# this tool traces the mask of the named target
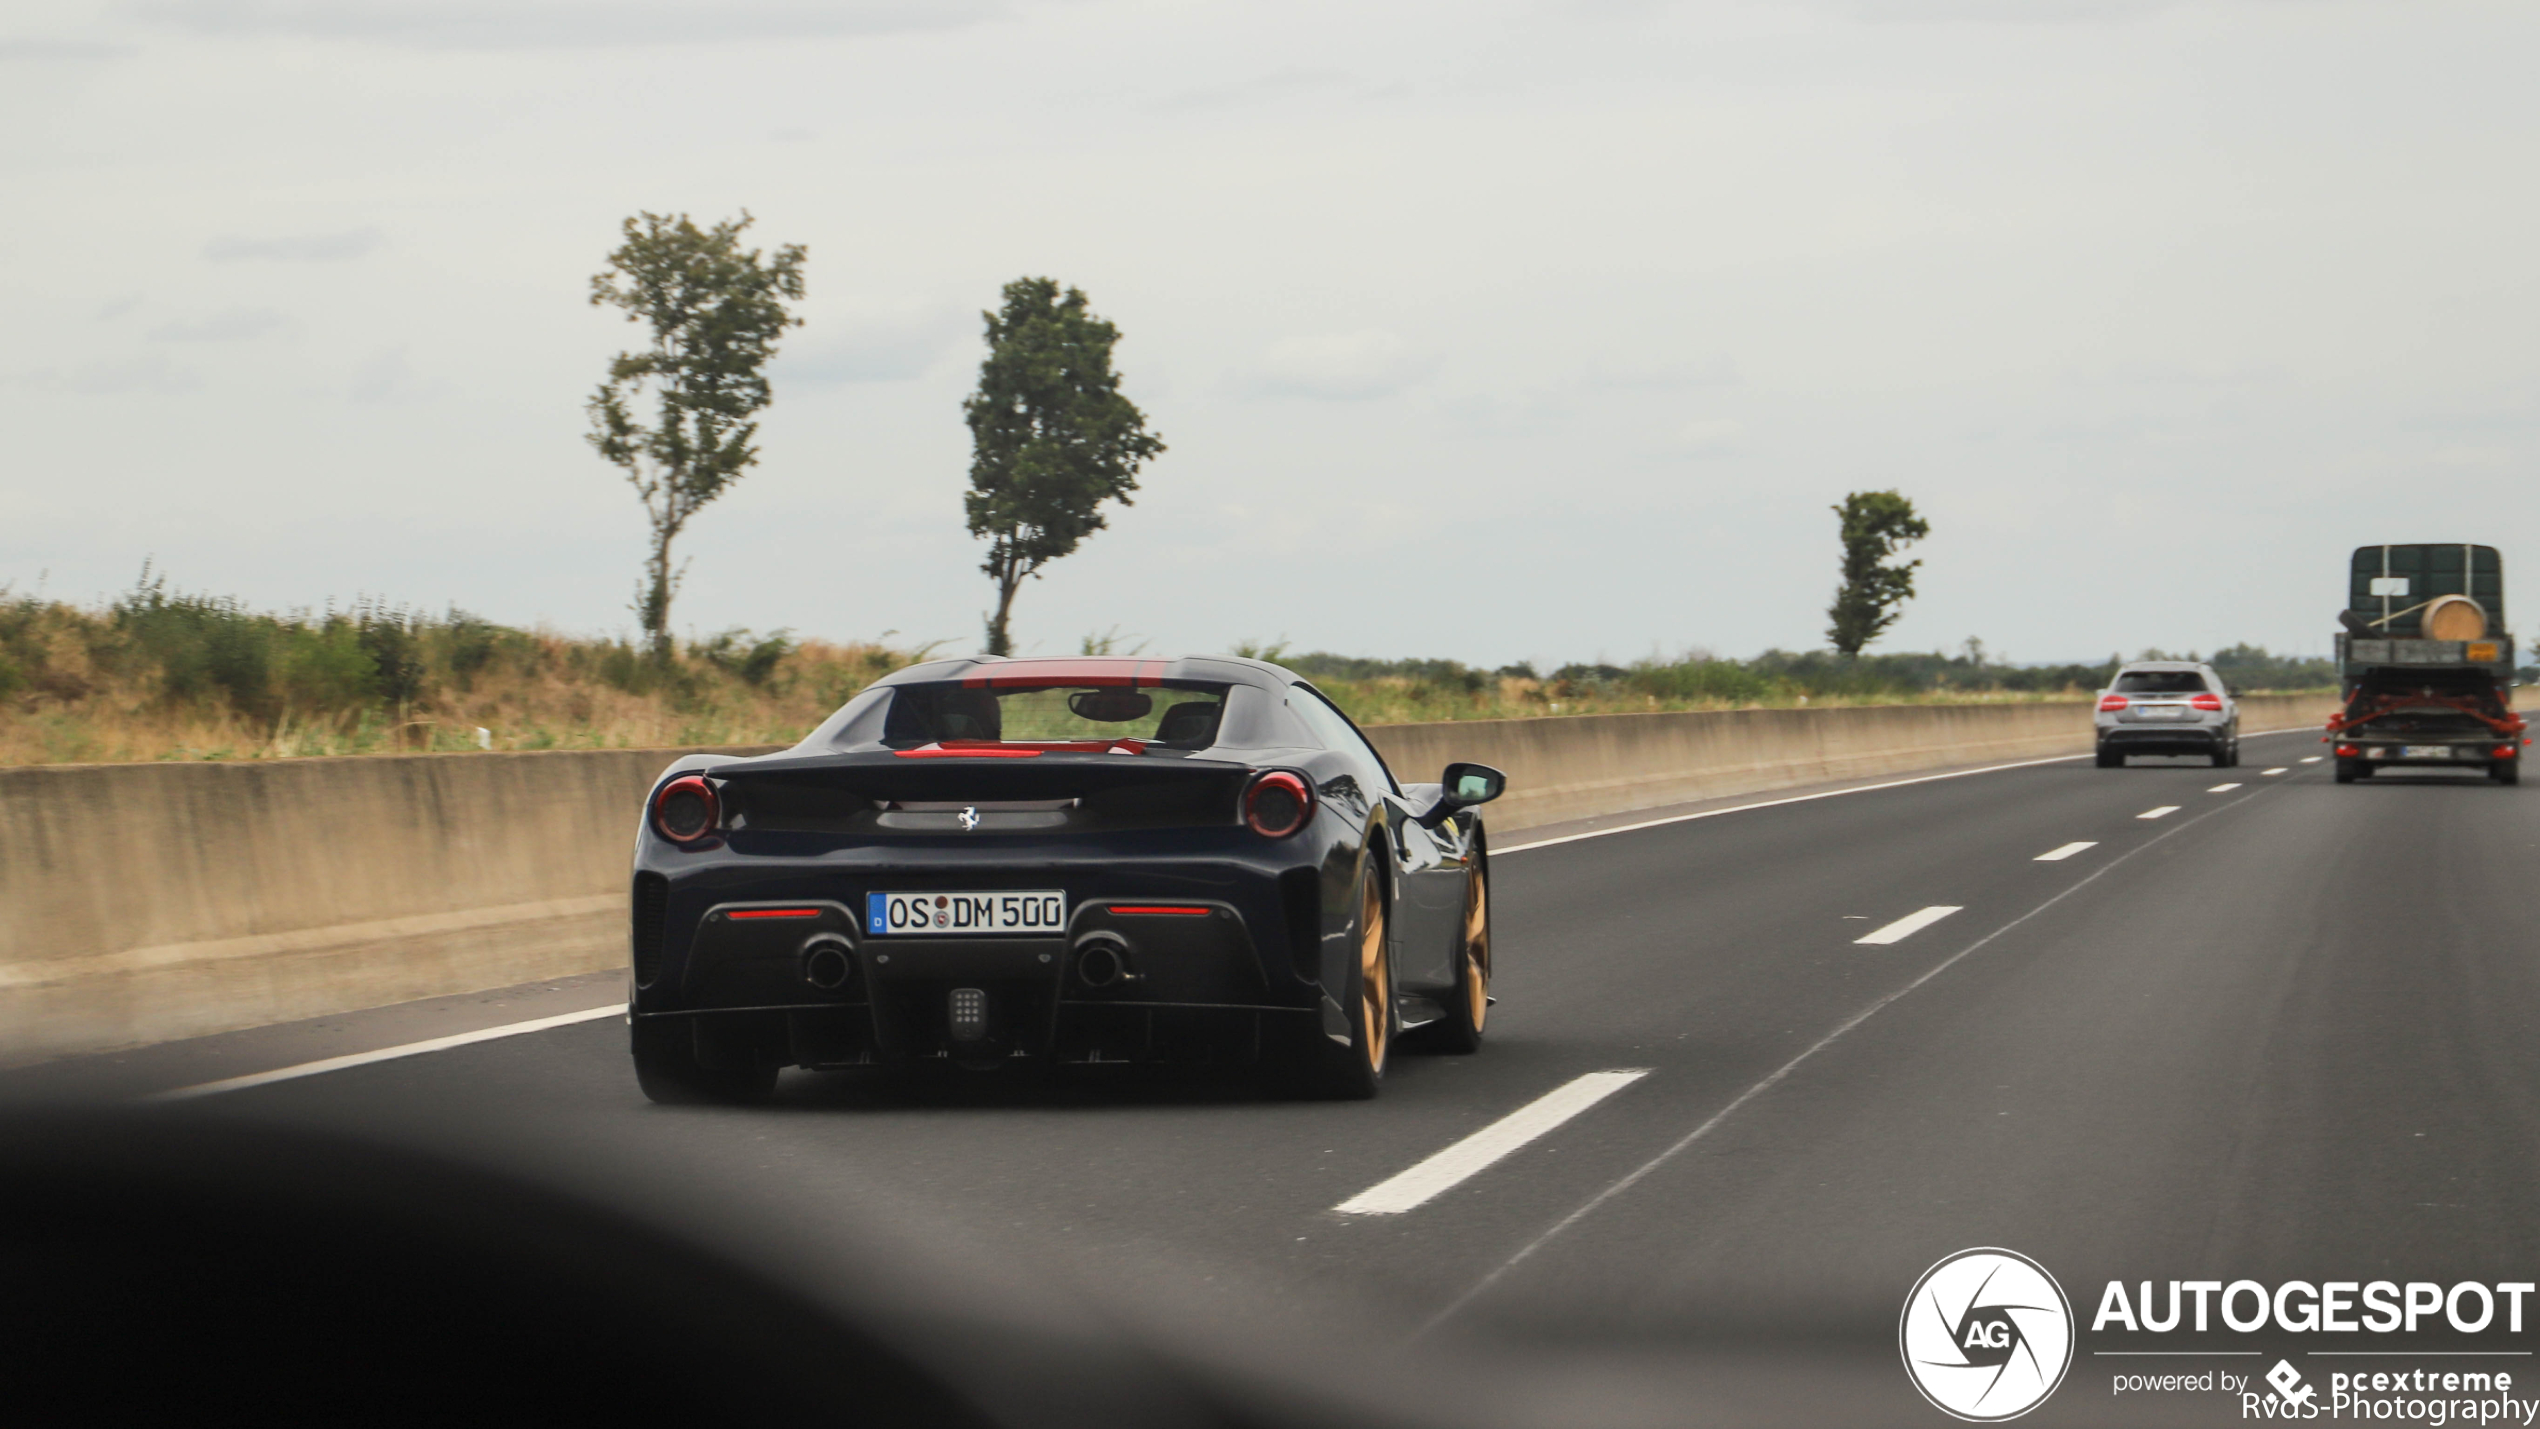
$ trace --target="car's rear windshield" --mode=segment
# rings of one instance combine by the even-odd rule
[[[951,681],[895,685],[882,739],[889,745],[910,746],[947,741],[993,741],[1007,743],[1068,743],[1130,740],[1181,748],[1202,749],[1214,743],[1229,686],[1222,684],[1176,681],[1133,687],[1060,681],[990,685]]]
[[[2199,671],[2182,671],[2135,670],[2119,674],[2113,689],[2119,693],[2170,694],[2207,693],[2207,686]]]

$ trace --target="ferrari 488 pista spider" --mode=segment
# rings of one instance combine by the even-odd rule
[[[1377,1091],[1398,1037],[1447,1052],[1477,1049],[1491,999],[1487,850],[1478,806],[1501,794],[1504,776],[1480,764],[1448,764],[1438,784],[1399,785],[1370,741],[1313,686],[1278,666],[1236,658],[975,659],[936,661],[897,672],[859,695],[792,749],[756,758],[693,755],[670,766],[647,797],[634,863],[630,1019],[635,1072],[656,1101],[749,1100],[767,1095],[781,1070],[934,1061],[983,1070],[1022,1062],[1265,1061],[1323,1096],[1366,1097]]]

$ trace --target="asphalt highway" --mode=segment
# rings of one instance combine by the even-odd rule
[[[2013,1247],[2053,1270],[2085,1325],[2107,1280],[2540,1280],[2540,966],[2530,939],[2540,792],[2441,772],[2333,786],[2314,733],[2249,737],[2240,769],[2149,759],[2115,772],[2075,759],[1792,801],[1546,844],[1504,835],[1493,866],[1499,1001],[1480,1055],[1400,1059],[1377,1102],[1319,1105],[1139,1076],[881,1086],[850,1076],[789,1074],[771,1109],[655,1109],[635,1091],[620,1025],[606,1018],[223,1093],[221,1113],[317,1122],[440,1145],[568,1181],[599,1166],[673,1165],[800,1211],[895,1201],[1123,1302],[1168,1305],[1183,1323],[1233,1333],[1267,1320],[1416,1343],[1508,1344],[1601,1357],[1727,1356],[1751,1393],[1832,1393],[1774,1357],[1794,1347],[1857,1352],[1855,1401],[1903,1423],[1945,1422],[1905,1388],[1893,1351],[1898,1311],[1924,1267],[1966,1246]],[[1333,1209],[1591,1073],[1629,1073],[1411,1205],[1386,1215]],[[2085,1334],[2067,1386],[2031,1422],[2214,1422],[2220,1404],[2115,1405],[2110,1337]],[[2248,1358],[2171,1363],[2255,1370],[2314,1345],[2281,1335]],[[2530,1334],[2477,1342],[2527,1352]]]

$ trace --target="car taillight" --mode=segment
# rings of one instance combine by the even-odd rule
[[[2105,694],[2100,699],[2097,707],[2100,712],[2111,712],[2120,711],[2128,707],[2129,701],[2125,696],[2117,694]]]
[[[1291,835],[1304,827],[1313,810],[1313,795],[1306,783],[1295,775],[1281,771],[1274,771],[1258,777],[1246,791],[1243,802],[1245,823],[1254,831],[1266,837],[1277,838]]]
[[[663,837],[682,845],[694,843],[712,834],[719,824],[719,800],[710,784],[701,777],[690,775],[678,778],[665,785],[655,797],[652,813],[654,826]]]
[[[2224,707],[2220,696],[2212,693],[2201,693],[2192,697],[2190,703],[2193,708],[2201,711],[2218,712]]]
[[[2360,747],[2352,744],[2340,744],[2334,747],[2334,754],[2340,758],[2358,758],[2361,753]]]
[[[2497,759],[2505,759],[2517,757],[2519,751],[2514,745],[2498,745],[2492,752],[2491,757]]]

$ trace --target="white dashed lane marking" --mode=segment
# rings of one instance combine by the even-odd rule
[[[2212,793],[2219,793],[2226,792],[2243,787],[2241,783],[2231,782],[2211,787],[2205,792]]]
[[[1922,909],[1888,924],[1856,940],[1858,945],[1887,945],[1896,943],[1961,910],[1960,905],[1937,906]]]
[[[2080,841],[2066,844],[2037,856],[2033,861],[2060,861],[2097,846],[2096,841]]]
[[[2180,806],[2160,806],[2135,816],[2140,820],[2157,820],[2177,811]]]
[[[2262,771],[2262,776],[2275,776],[2290,772],[2286,767],[2278,767],[2276,768],[2270,768]]]
[[[1621,1069],[1587,1074],[1571,1081],[1390,1178],[1333,1207],[1337,1213],[1347,1215],[1380,1215],[1405,1213],[1444,1193],[1646,1075],[1649,1069]]]
[[[2299,763],[2306,764],[2321,762],[2323,756],[2309,756],[2298,760]]]

